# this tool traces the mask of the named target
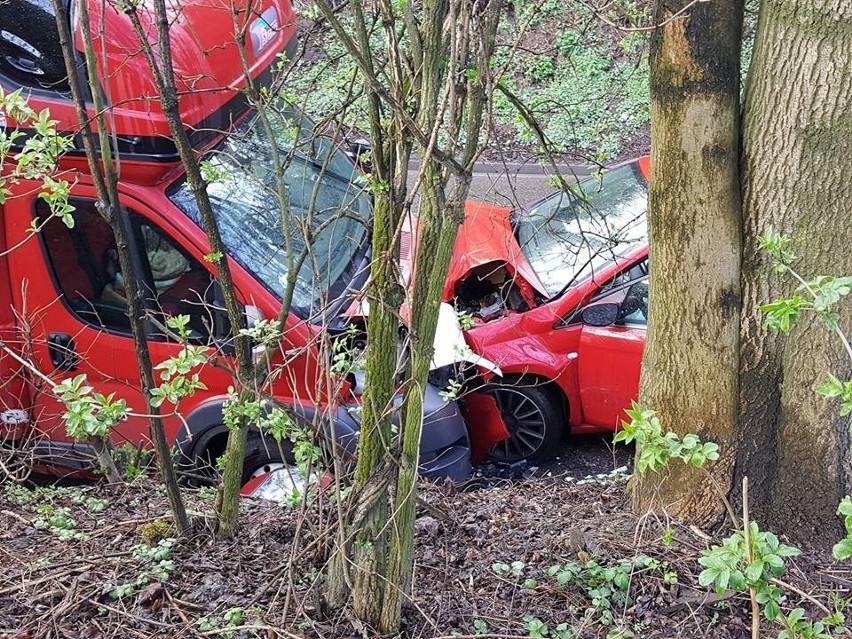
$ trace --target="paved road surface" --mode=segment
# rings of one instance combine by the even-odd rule
[[[551,168],[545,169],[533,163],[523,164],[503,164],[491,162],[482,162],[477,165],[473,178],[470,195],[471,199],[480,200],[513,208],[518,206],[531,204],[554,190]],[[570,181],[572,176],[581,177],[589,174],[589,168],[577,166],[560,166],[560,171]],[[409,174],[409,183],[413,184],[417,176],[417,166],[412,164]]]

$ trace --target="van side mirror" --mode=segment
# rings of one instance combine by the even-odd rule
[[[358,138],[350,143],[347,154],[358,167],[365,173],[370,173],[372,166],[372,151],[371,142],[364,138]]]
[[[258,323],[266,319],[264,313],[259,307],[252,305],[246,305],[244,308],[246,319],[246,327],[249,329],[256,327]]]
[[[588,305],[582,312],[581,316],[584,323],[591,326],[603,327],[612,325],[618,320],[620,311],[620,304],[611,302]]]
[[[246,319],[246,327],[249,329],[255,328],[260,322],[266,319],[264,313],[259,307],[252,305],[246,305],[244,308]],[[263,343],[258,344],[253,341],[251,347],[252,355],[252,359],[255,364],[259,364],[263,359],[266,352],[266,347]]]

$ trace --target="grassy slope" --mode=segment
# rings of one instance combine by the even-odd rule
[[[644,32],[619,30],[638,23],[647,24],[649,17],[648,3],[643,0],[616,0],[599,19],[583,5],[559,0],[510,0],[501,27],[499,48],[492,65],[503,70],[502,80],[508,88],[522,98],[544,129],[553,152],[600,162],[647,151],[647,125],[649,118],[647,76],[647,38]],[[353,69],[340,43],[327,29],[305,29],[305,55],[296,62],[294,74],[287,86],[292,99],[304,103],[309,112],[322,116],[334,116],[348,97]],[[513,159],[537,155],[540,149],[535,137],[506,98],[498,93],[494,98],[492,150]],[[358,129],[363,114],[357,102],[342,119]],[[375,40],[377,57],[381,57],[384,44],[378,36]]]

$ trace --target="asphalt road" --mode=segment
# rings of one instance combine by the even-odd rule
[[[534,163],[519,164],[515,163],[502,163],[483,161],[476,165],[469,198],[513,208],[530,204],[555,190],[552,168],[544,168]],[[588,175],[589,171],[588,167],[563,165],[558,167],[563,176],[569,181]],[[417,166],[413,164],[409,171],[409,184],[413,186],[417,177]]]

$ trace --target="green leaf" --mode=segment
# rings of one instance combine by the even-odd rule
[[[755,583],[760,581],[763,575],[765,566],[764,561],[758,560],[753,562],[746,568],[745,577],[749,582]]]
[[[794,626],[803,618],[805,614],[805,610],[802,608],[794,608],[790,613],[786,615],[787,621],[789,625]]]
[[[833,557],[839,561],[843,561],[852,558],[852,537],[846,537],[832,547]]]
[[[808,303],[800,296],[795,296],[789,299],[783,299],[758,307],[765,315],[763,324],[766,329],[787,333],[791,327],[800,320],[801,311]]]

